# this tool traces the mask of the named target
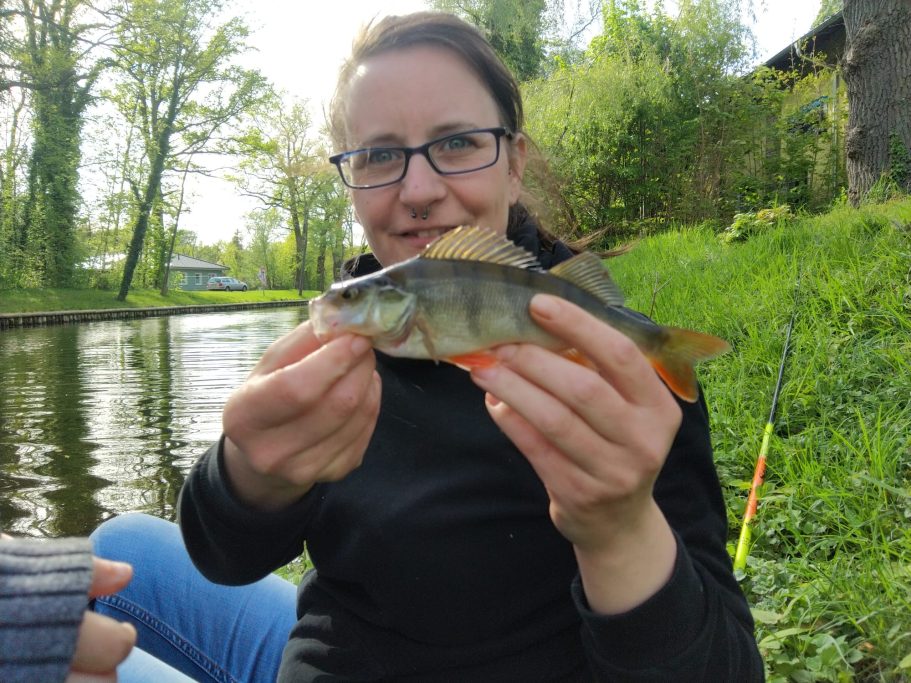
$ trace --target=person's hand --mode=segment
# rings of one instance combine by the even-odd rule
[[[347,334],[321,345],[308,321],[270,346],[243,385],[229,399],[222,414],[225,437],[224,455],[229,478],[237,494],[249,504],[262,509],[276,510],[286,506],[303,495],[317,482],[339,480],[360,465],[375,426],[380,404],[380,379],[375,369],[375,358],[367,338]]]
[[[136,632],[133,626],[87,610],[80,627],[74,656],[66,683],[115,683],[117,679],[116,668],[129,654],[135,644]],[[89,598],[116,593],[127,585],[132,577],[132,568],[128,564],[101,559],[96,557],[93,561],[92,581],[89,592]]]
[[[497,350],[499,364],[473,373],[474,382],[488,393],[487,404],[492,418],[530,462],[550,496],[550,515],[556,527],[575,547],[586,594],[592,607],[604,612],[618,612],[630,608],[656,592],[669,578],[676,555],[676,542],[652,496],[653,485],[663,465],[681,421],[681,409],[632,340],[570,303],[540,294],[533,299],[530,311],[538,324],[589,359],[592,368],[571,361],[561,355],[530,344],[507,345]]]

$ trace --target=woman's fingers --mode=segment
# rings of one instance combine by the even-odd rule
[[[570,348],[574,348],[594,363],[598,370],[625,399],[636,403],[650,403],[662,392],[668,392],[656,375],[649,362],[630,338],[605,323],[598,320],[574,304],[557,297],[539,294],[531,300],[530,311],[535,321],[550,333],[565,341]]]
[[[328,343],[289,365],[283,365],[268,373],[252,376],[227,402],[224,416],[225,424],[245,424],[254,429],[264,429],[282,424],[305,412],[314,405],[321,402],[332,385],[360,366],[362,372],[367,373],[373,369],[375,360],[371,354],[369,340],[358,336],[346,335]]]
[[[306,321],[272,343],[263,354],[251,374],[266,374],[275,370],[293,363],[305,357],[323,345],[315,336],[310,321]]]
[[[129,654],[135,644],[136,632],[132,625],[119,622],[91,611],[86,611],[80,628],[74,656],[71,665],[73,671],[88,674],[110,674]]]
[[[133,570],[132,566],[126,563],[113,561],[94,556],[92,580],[89,591],[89,598],[113,594],[124,588],[132,580]]]

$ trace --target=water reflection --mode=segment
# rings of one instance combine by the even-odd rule
[[[241,383],[266,347],[305,318],[306,307],[115,321],[0,332],[0,528],[26,534],[54,536],[85,534],[110,515],[136,509],[172,519],[176,497],[188,467],[220,434],[221,409],[230,392]]]

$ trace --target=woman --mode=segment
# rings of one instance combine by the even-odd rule
[[[331,680],[758,680],[763,678],[749,611],[733,577],[725,546],[727,520],[711,457],[705,403],[678,404],[631,341],[567,302],[539,295],[530,308],[538,323],[590,358],[594,371],[538,347],[514,344],[498,350],[498,365],[468,374],[450,365],[389,357],[372,351],[366,339],[345,335],[321,345],[307,322],[274,344],[224,408],[224,438],[195,464],[180,495],[180,524],[189,554],[203,574],[216,583],[243,584],[266,576],[307,548],[317,569],[305,577],[297,597],[297,614],[278,674],[280,681]],[[530,249],[547,268],[571,254],[535,226],[519,201],[528,152],[518,86],[478,31],[445,14],[423,13],[379,21],[361,37],[341,74],[329,122],[339,154],[334,156],[373,254],[349,265],[347,275],[361,275],[416,255],[432,240],[459,224],[488,226]],[[449,163],[448,149],[476,148],[470,168]]]

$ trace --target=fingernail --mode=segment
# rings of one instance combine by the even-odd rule
[[[530,310],[540,318],[551,319],[555,318],[558,312],[558,304],[553,297],[545,295],[535,295],[530,302]]]
[[[492,366],[480,368],[472,369],[471,374],[472,378],[485,382],[492,381],[498,371],[498,367],[495,365]]]
[[[495,352],[496,357],[502,362],[507,362],[513,358],[517,351],[517,346],[513,344],[508,344],[497,348]]]
[[[495,407],[501,404],[501,402],[498,398],[488,392],[485,397],[485,400],[488,406]]]
[[[371,345],[370,341],[366,337],[355,335],[352,340],[350,346],[351,352],[355,355],[360,355],[366,352]]]
[[[122,578],[131,575],[132,571],[132,565],[124,562],[116,561],[112,561],[112,567],[113,571],[117,574],[117,576]]]

